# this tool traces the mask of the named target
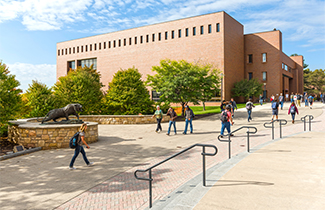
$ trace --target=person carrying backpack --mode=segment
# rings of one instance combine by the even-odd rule
[[[246,104],[246,107],[248,115],[248,121],[249,123],[251,119],[252,120],[251,114],[252,112],[252,108],[255,107],[251,101],[251,100],[250,98]]]
[[[271,103],[272,113],[272,123],[275,115],[276,116],[276,120],[278,120],[278,113],[279,103],[278,105],[277,100],[276,98],[272,104]]]
[[[221,128],[221,137],[223,137],[224,133],[224,131],[226,128],[229,134],[231,133],[230,126],[230,122],[233,126],[233,123],[234,125],[231,113],[231,107],[228,105],[227,105],[225,110],[221,113],[221,117],[220,117],[222,125]],[[229,135],[232,136],[233,136],[233,134]]]
[[[282,96],[282,92],[281,94],[280,92],[279,101],[281,105],[281,111],[283,109],[284,99],[283,94]]]
[[[74,155],[71,160],[69,167],[70,170],[74,170],[77,168],[73,167],[75,161],[79,154],[80,152],[83,156],[83,158],[88,167],[94,164],[93,162],[89,162],[89,161],[87,158],[84,148],[83,149],[82,143],[85,144],[88,149],[90,148],[88,144],[86,143],[85,138],[85,132],[87,128],[87,124],[85,123],[83,123],[80,128],[79,130],[79,134],[77,138],[77,146],[76,144]]]
[[[299,114],[298,111],[298,110],[294,102],[292,102],[290,108],[289,106],[288,114],[291,114],[292,118],[292,123],[294,123],[295,117],[296,112],[298,114]]]
[[[176,129],[176,124],[175,120],[177,117],[177,115],[173,108],[169,108],[167,112],[167,116],[170,116],[168,131],[167,131],[166,135],[169,135],[170,133],[171,126],[173,125],[174,129],[175,136],[177,134]]]
[[[314,100],[314,98],[311,94],[308,98],[308,100],[310,105],[310,109],[312,109],[312,107]]]
[[[233,119],[234,118],[234,114],[235,108],[237,111],[237,107],[236,103],[232,97],[230,102],[229,102],[232,107],[231,106],[232,111],[231,109],[232,115]]]
[[[227,104],[226,105],[226,100],[223,100],[220,106],[221,113],[222,112],[224,111]]]

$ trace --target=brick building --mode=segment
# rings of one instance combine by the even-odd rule
[[[222,95],[224,99],[229,100],[234,83],[244,79],[256,78],[263,83],[266,97],[280,93],[291,92],[303,92],[303,60],[302,56],[289,57],[282,52],[282,34],[279,30],[244,35],[243,25],[223,11],[220,12],[161,23],[104,34],[57,43],[57,79],[61,76],[65,76],[70,68],[74,69],[74,67],[94,64],[94,67],[102,74],[102,82],[107,90],[108,84],[112,79],[115,72],[121,69],[125,69],[135,66],[143,75],[144,80],[147,74],[153,74],[151,67],[159,64],[161,59],[179,60],[183,59],[189,62],[201,61],[211,63],[222,72],[224,76],[223,80]]]

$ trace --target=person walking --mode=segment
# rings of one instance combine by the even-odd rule
[[[297,97],[298,93],[296,93],[293,97],[294,102],[297,107]]]
[[[272,104],[271,103],[272,113],[272,123],[274,119],[274,115],[276,118],[277,121],[278,119],[278,115],[279,103],[278,105],[277,100],[276,98]]]
[[[252,104],[251,100],[250,98],[246,104],[246,107],[248,115],[248,121],[249,123],[251,119],[252,121],[251,113],[252,115],[252,108],[255,107],[253,103]]]
[[[281,105],[281,111],[283,109],[284,99],[283,95],[282,94],[281,92],[279,98],[279,102]]]
[[[177,134],[176,129],[176,124],[175,120],[177,117],[177,115],[173,108],[169,108],[167,112],[167,116],[170,116],[168,131],[167,131],[166,135],[169,135],[170,133],[171,126],[173,125],[174,129],[175,136]]]
[[[79,133],[77,143],[75,150],[74,155],[71,160],[70,163],[69,168],[70,170],[74,170],[77,169],[73,166],[75,161],[79,154],[80,152],[83,156],[83,158],[88,167],[94,164],[93,162],[89,162],[89,161],[87,158],[86,153],[82,145],[82,143],[89,149],[90,149],[89,145],[86,143],[85,138],[85,133],[87,128],[87,124],[85,123],[83,123],[80,128],[79,131]]]
[[[193,112],[189,107],[187,104],[185,107],[185,129],[183,133],[183,134],[187,134],[188,124],[190,124],[190,133],[193,133],[193,128],[192,121],[194,117],[194,113]]]
[[[308,96],[306,92],[304,93],[305,107],[309,106],[308,105]]]
[[[263,95],[261,93],[259,97],[259,102],[262,107],[263,104]]]
[[[232,108],[231,113],[232,111],[232,116],[234,119],[234,114],[235,108],[237,111],[237,107],[236,103],[232,97],[230,103],[232,107],[230,108]]]
[[[161,131],[162,131],[161,123],[163,119],[163,113],[161,109],[160,111],[160,107],[158,104],[156,107],[157,109],[152,117],[152,118],[156,117],[157,122],[157,126],[156,131],[157,133]]]
[[[222,138],[224,134],[224,130],[227,129],[228,134],[232,133],[231,132],[230,126],[230,122],[232,126],[234,124],[231,113],[231,107],[227,105],[225,110],[221,113],[221,120],[222,124],[221,129],[221,136]],[[233,136],[233,134],[232,134],[229,136]]]
[[[226,105],[226,101],[224,100],[223,100],[220,106],[221,113],[222,112],[225,110]]]
[[[290,101],[293,102],[294,102],[294,93],[292,92],[290,96]]]
[[[301,94],[299,92],[297,95],[297,106],[299,106],[300,108],[301,104],[300,106],[301,98]]]
[[[299,112],[298,114],[298,109],[294,102],[292,102],[290,108],[289,106],[288,115],[291,114],[292,118],[292,123],[294,123],[296,112],[298,116]]]
[[[273,102],[275,97],[273,96],[275,95],[271,95],[270,102],[272,103]]]
[[[309,104],[310,109],[312,109],[313,104],[314,100],[314,98],[311,94],[308,98]]]

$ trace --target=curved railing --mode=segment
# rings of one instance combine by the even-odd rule
[[[311,131],[311,120],[315,119],[314,118],[313,115],[306,115],[303,117],[301,117],[301,121],[303,121],[304,125],[304,131],[306,131],[306,117],[308,117],[309,121],[308,119],[309,125],[309,131]]]
[[[287,124],[287,120],[283,119],[276,119],[278,120],[273,120],[270,122],[266,122],[263,124],[265,128],[272,128],[272,141],[274,138],[274,123],[277,122],[281,122],[279,123],[280,127],[280,138],[282,138],[282,125],[286,125]],[[271,126],[269,126],[267,125],[271,124]]]

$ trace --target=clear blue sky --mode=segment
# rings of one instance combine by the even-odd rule
[[[283,1],[273,0],[150,0],[16,0],[0,0],[0,59],[9,66],[9,69],[21,83],[20,89],[26,90],[33,80],[37,80],[52,87],[56,81],[56,43],[68,40],[141,26],[214,12],[225,11],[244,25],[245,33],[269,31],[275,28],[282,31],[283,39],[283,51],[288,55],[296,53],[304,56],[305,60],[311,70],[320,69],[325,69],[325,0],[287,0]]]

